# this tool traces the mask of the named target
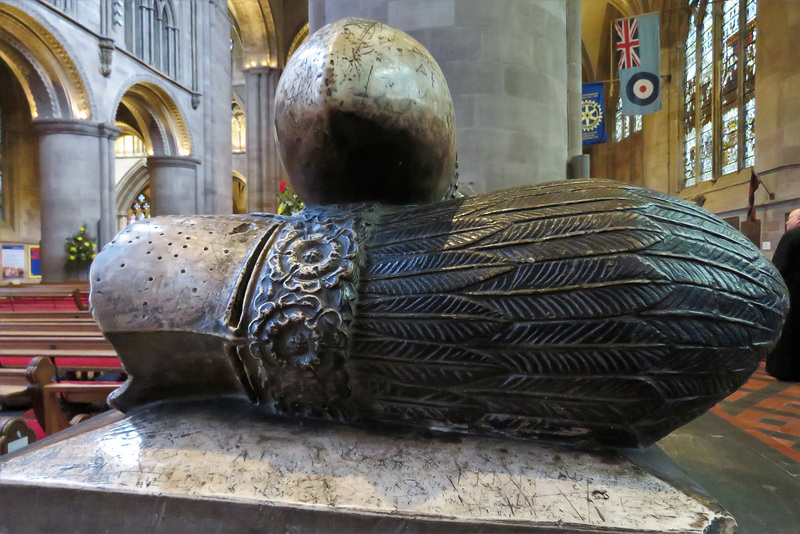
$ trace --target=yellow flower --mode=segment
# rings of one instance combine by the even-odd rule
[[[85,231],[85,227],[81,227],[79,230],[80,233],[83,233]]]
[[[90,247],[90,243],[87,241],[88,242],[84,242],[84,246],[88,247],[89,245]]]
[[[76,240],[80,242],[81,240],[82,242],[83,238],[79,236],[75,238],[77,239]]]
[[[74,246],[69,248],[69,252],[75,252],[77,251],[76,246],[75,248]]]
[[[285,204],[283,203],[281,203],[278,208],[277,213],[278,214],[282,214],[285,212],[286,208]]]
[[[91,257],[93,260],[95,258],[96,254],[92,254]]]
[[[76,258],[76,256],[72,255],[70,255],[69,258],[69,260],[73,260],[73,262]]]

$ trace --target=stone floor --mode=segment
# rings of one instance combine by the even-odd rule
[[[708,413],[672,433],[657,444],[667,455],[735,517],[739,525],[739,534],[797,534],[800,530],[800,384],[778,381],[768,376],[761,368],[742,388],[717,405]]]

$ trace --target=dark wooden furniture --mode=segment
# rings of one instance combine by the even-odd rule
[[[88,283],[79,283],[39,284],[25,284],[0,286],[0,299],[8,299],[13,301],[24,299],[39,298],[48,299],[69,297],[73,299],[77,310],[87,310],[88,306],[83,301],[82,295],[88,294],[89,290]]]
[[[36,441],[36,434],[34,430],[28,426],[24,419],[20,417],[0,417],[0,455],[15,451]]]

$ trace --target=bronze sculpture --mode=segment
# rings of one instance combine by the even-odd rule
[[[702,209],[661,193],[603,180],[559,182],[416,206],[387,206],[392,190],[367,186],[372,171],[386,171],[385,162],[369,162],[353,178],[364,202],[343,205],[334,187],[312,196],[320,205],[291,218],[272,215],[163,217],[132,224],[104,249],[93,264],[91,302],[99,324],[120,355],[131,378],[110,400],[123,411],[147,402],[191,396],[235,395],[248,397],[272,414],[327,419],[363,424],[399,424],[438,430],[628,446],[648,445],[698,415],[744,383],[777,338],[787,307],[785,288],[776,270],[740,233]],[[309,191],[325,180],[346,180],[353,165],[319,164],[333,138],[327,129],[332,123],[319,119],[319,129],[307,132],[314,148],[282,152],[298,159],[289,165],[291,178]],[[451,185],[451,151],[428,147],[437,156],[417,161],[398,150],[396,164],[410,174],[428,168],[430,189],[412,197],[417,203],[446,195]],[[351,123],[348,139],[381,136],[382,115],[371,108]],[[369,21],[348,20],[337,24],[373,38],[391,30]],[[317,76],[307,63],[298,63],[309,76]],[[386,139],[397,139],[394,122]],[[310,46],[325,46],[326,40],[311,40]]]

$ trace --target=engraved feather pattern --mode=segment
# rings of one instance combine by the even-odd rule
[[[631,446],[647,445],[700,414],[745,382],[778,336],[787,305],[783,282],[769,262],[740,234],[705,210],[660,193],[603,180],[582,180],[541,185],[459,199],[434,206],[378,210],[363,217],[369,228],[347,358],[347,371],[355,390],[351,412],[367,419],[484,433]]]

